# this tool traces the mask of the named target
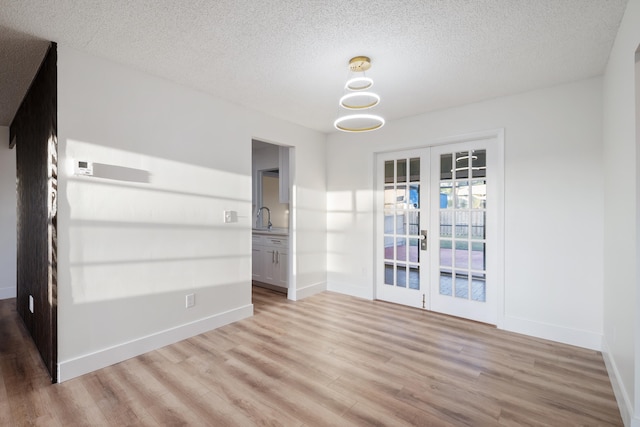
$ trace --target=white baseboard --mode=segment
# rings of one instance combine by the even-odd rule
[[[601,334],[549,324],[529,320],[505,315],[503,324],[499,326],[505,330],[518,333],[580,347],[598,351],[601,351],[602,343],[603,338]]]
[[[633,408],[631,401],[624,387],[615,361],[611,356],[606,340],[603,337],[602,344],[602,354],[608,374],[621,415],[623,422],[626,427],[635,427],[640,426],[640,420],[634,419]]]
[[[320,282],[315,284],[305,286],[301,288],[296,288],[294,296],[289,298],[295,300],[300,300],[309,297],[313,295],[327,290],[326,282]]]
[[[58,363],[58,381],[62,382],[114,364],[145,353],[220,327],[253,315],[253,304],[245,306],[215,315],[131,341],[73,359],[64,361]]]
[[[327,290],[330,291],[347,295],[369,300],[373,300],[374,299],[372,291],[372,288],[368,287],[354,286],[350,284],[339,283],[331,282],[327,282]]]
[[[14,286],[10,287],[0,288],[0,300],[5,299],[15,298],[16,296],[16,288],[17,287]]]

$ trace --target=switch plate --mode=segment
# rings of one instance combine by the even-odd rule
[[[229,210],[225,210],[224,213],[224,223],[234,223],[238,222],[238,218],[237,211]]]
[[[191,293],[193,294],[187,294],[186,296],[186,300],[185,305],[186,303],[186,308],[189,308],[194,307],[195,303],[195,294]]]
[[[29,295],[29,309],[32,314],[34,313],[34,300],[32,295]]]

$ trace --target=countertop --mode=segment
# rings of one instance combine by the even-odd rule
[[[285,228],[273,228],[269,230],[265,228],[253,228],[252,230],[252,234],[259,235],[275,236],[288,237],[289,233],[289,230]]]

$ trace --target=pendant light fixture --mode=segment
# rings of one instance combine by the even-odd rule
[[[339,130],[347,132],[362,132],[374,130],[381,128],[385,123],[384,119],[378,115],[363,113],[363,111],[375,107],[380,101],[380,97],[375,93],[369,90],[373,85],[373,80],[365,75],[365,72],[370,69],[371,65],[370,57],[362,56],[358,56],[351,59],[348,64],[349,72],[349,76],[344,87],[345,94],[339,99],[339,107],[355,113],[337,117],[334,123],[334,127]]]

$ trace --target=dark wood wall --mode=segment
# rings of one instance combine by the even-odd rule
[[[52,378],[53,383],[57,381],[57,202],[57,59],[56,43],[52,43],[10,127],[10,140],[15,143],[17,165],[17,234],[17,309],[33,339]],[[33,299],[33,314],[29,305],[31,295]]]

